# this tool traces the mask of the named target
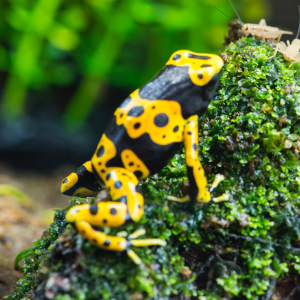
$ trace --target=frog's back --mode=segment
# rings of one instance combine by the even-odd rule
[[[92,159],[92,163],[97,174],[106,173],[108,168],[115,167],[122,167],[134,173],[140,179],[156,173],[164,167],[174,155],[183,140],[183,131],[188,119],[195,114],[202,115],[208,106],[217,85],[218,78],[216,70],[220,70],[220,58],[213,55],[196,55],[189,52],[180,51],[172,56],[163,70],[155,77],[141,88],[133,92],[120,106],[115,112],[113,117],[101,139]]]
[[[176,142],[171,142],[167,144],[161,144],[153,141],[148,133],[143,133],[135,138],[130,137],[128,130],[123,124],[118,125],[116,116],[111,121],[105,133],[106,137],[113,143],[116,153],[116,155],[106,162],[106,167],[124,167],[134,173],[139,178],[144,178],[161,170],[173,156],[180,146],[180,141]]]
[[[103,171],[103,159],[105,159],[105,167],[123,167],[133,172],[139,178],[144,178],[161,170],[174,155],[179,146],[182,141],[182,133],[185,121],[181,114],[181,107],[177,102],[173,101],[158,100],[152,101],[138,98],[138,90],[127,99],[123,103],[116,111],[104,134],[105,138],[100,140],[98,149],[105,149],[100,151],[100,155],[94,155],[92,162],[95,167],[98,174]],[[101,159],[100,170],[98,167]]]

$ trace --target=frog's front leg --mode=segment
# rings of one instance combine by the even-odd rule
[[[188,119],[183,132],[183,140],[184,146],[186,153],[186,161],[188,176],[191,188],[190,194],[189,195],[191,199],[195,199],[200,202],[208,202],[212,199],[210,193],[207,189],[207,180],[205,176],[204,170],[202,166],[198,157],[198,141],[199,137],[198,130],[198,115],[193,115]]]
[[[135,239],[137,235],[130,236],[127,238],[107,235],[102,232],[96,230],[91,226],[104,227],[117,227],[122,226],[126,222],[131,220],[136,222],[140,220],[143,214],[144,208],[144,201],[143,197],[137,190],[138,179],[133,173],[123,168],[108,168],[106,173],[101,176],[110,194],[113,201],[101,202],[94,205],[85,204],[73,207],[66,213],[66,220],[74,223],[80,234],[82,235],[93,244],[105,250],[118,251],[126,251],[129,257],[131,257],[135,263],[139,264],[141,261],[131,248],[130,250],[131,245],[139,247],[153,245],[165,246],[166,242],[160,239],[143,239],[139,240]]]
[[[126,204],[110,201],[108,202],[101,202],[95,205],[85,204],[73,207],[67,212],[66,217],[66,221],[74,223],[79,233],[87,239],[93,244],[103,249],[115,251],[122,251],[126,249],[127,244],[126,239],[119,237],[108,236],[101,232],[96,230],[92,226],[104,227],[102,226],[115,227],[120,226],[124,224],[126,220],[127,208]]]
[[[101,189],[101,184],[103,187],[103,182],[100,182],[100,180],[97,180],[93,170],[91,161],[87,161],[81,166],[64,179],[61,186],[61,191],[64,195],[73,196],[84,197],[88,197],[95,196]]]

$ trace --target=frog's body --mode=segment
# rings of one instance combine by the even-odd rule
[[[66,219],[70,222],[74,222],[80,233],[95,245],[105,249],[117,251],[127,250],[132,258],[133,254],[128,248],[130,244],[142,246],[150,244],[163,244],[161,240],[133,240],[129,242],[126,238],[108,236],[101,232],[94,230],[91,225],[100,226],[118,227],[130,220],[139,221],[143,214],[143,196],[137,191],[138,179],[142,179],[161,170],[170,160],[183,142],[186,152],[186,160],[191,188],[190,196],[198,201],[208,202],[211,198],[206,188],[207,181],[197,153],[198,137],[198,116],[202,115],[206,109],[217,88],[219,74],[223,64],[221,57],[210,54],[199,54],[184,50],[174,52],[164,68],[156,77],[141,88],[133,92],[120,106],[115,112],[114,116],[103,135],[91,160],[87,162],[64,180],[61,189],[64,194],[85,197],[94,195],[105,185],[110,193],[112,201],[101,202],[96,205],[83,205],[72,208],[67,212]]]

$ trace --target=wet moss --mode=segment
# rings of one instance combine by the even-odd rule
[[[225,48],[224,56],[226,60],[219,90],[199,125],[200,140],[199,145],[199,156],[205,168],[210,183],[218,172],[227,177],[214,192],[214,197],[228,191],[231,199],[223,203],[210,203],[203,205],[192,203],[180,204],[166,200],[168,194],[179,196],[186,192],[183,186],[187,179],[183,150],[157,175],[148,178],[139,184],[146,201],[145,215],[139,223],[126,225],[120,229],[110,229],[112,235],[123,229],[130,233],[139,228],[146,228],[147,237],[157,237],[167,240],[167,247],[133,248],[144,263],[138,267],[123,253],[108,252],[97,248],[78,235],[71,225],[66,226],[64,219],[66,209],[56,212],[55,220],[45,237],[36,242],[34,255],[25,260],[25,276],[16,284],[16,292],[6,299],[54,299],[58,300],[87,299],[183,299],[182,294],[187,299],[215,300],[222,299],[261,299],[274,295],[297,297],[297,282],[300,270],[300,220],[299,216],[300,198],[300,169],[299,165],[300,133],[300,76],[296,65],[290,69],[280,53],[275,59],[268,59],[273,53],[272,46],[252,38],[243,38]],[[71,205],[80,201],[73,199]]]

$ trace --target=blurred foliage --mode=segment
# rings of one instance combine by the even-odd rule
[[[64,103],[56,103],[64,114],[65,126],[80,126],[89,114],[96,100],[102,101],[105,84],[134,89],[148,81],[167,60],[172,53],[180,48],[200,52],[209,52],[218,53],[227,30],[226,25],[229,20],[213,7],[215,6],[231,17],[235,17],[233,10],[227,0],[158,0],[89,0],[85,1],[73,0],[12,0],[6,3],[0,0],[0,70],[3,74],[0,84],[3,86],[1,112],[6,121],[12,121],[31,111],[32,106],[48,101],[55,103],[59,93],[66,93],[66,99],[60,100]],[[255,18],[257,22],[268,10],[266,0],[242,0],[235,4],[243,19]],[[32,91],[39,91],[34,97]],[[58,87],[58,91],[52,91]]]
[[[13,197],[19,201],[22,204],[26,206],[28,206],[32,205],[32,200],[24,193],[18,189],[10,185],[6,184],[0,184],[0,195],[8,195]]]

